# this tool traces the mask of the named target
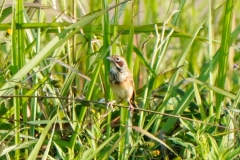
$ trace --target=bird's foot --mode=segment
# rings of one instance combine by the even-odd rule
[[[130,102],[129,105],[128,109],[131,113],[132,112],[134,111],[134,107]]]
[[[110,106],[112,113],[113,111],[113,104],[117,101],[114,100],[112,101],[107,103],[106,109],[108,110],[109,105]]]
[[[134,107],[129,99],[128,102],[129,106],[128,109],[131,113],[132,112],[134,111]]]

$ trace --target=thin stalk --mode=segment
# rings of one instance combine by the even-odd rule
[[[15,74],[17,73],[18,69],[19,57],[17,47],[18,44],[17,39],[18,32],[16,29],[16,20],[19,21],[18,17],[16,15],[18,15],[19,11],[19,5],[20,1],[18,1],[18,3],[12,5],[12,32],[13,30],[12,37],[12,73]],[[19,133],[20,127],[20,105],[18,96],[13,98],[14,110],[14,119],[15,119],[14,123],[14,127],[16,132],[15,137],[15,145],[19,145],[20,141],[20,131]],[[20,150],[16,150],[15,153],[15,159],[18,160],[20,159]],[[19,94],[19,86],[15,86],[14,94],[15,96]],[[15,10],[16,8],[16,12]]]
[[[1,16],[5,5],[6,0],[3,0],[1,5],[0,14]]]
[[[119,21],[118,23],[119,19],[118,17],[119,15],[119,8],[117,7],[115,8],[114,19],[113,33],[113,37],[117,37],[117,33],[118,34],[117,32],[118,28]],[[112,53],[116,54],[117,52],[117,41],[113,43],[112,46]],[[116,0],[116,4],[120,3],[119,2],[119,0]]]
[[[130,127],[128,126],[132,126],[132,115],[129,110],[122,108],[121,107],[121,111],[120,122],[121,120],[120,126],[121,124],[120,130],[120,134],[123,134],[126,129],[126,132],[124,138],[120,140],[121,147],[120,145],[119,147],[119,159],[124,160],[129,156],[129,153],[131,148],[129,147],[131,144],[131,133],[132,131]],[[133,50],[134,32],[134,16],[136,11],[136,7],[135,6],[137,1],[133,1],[132,4],[132,11],[130,15],[132,15],[132,18],[130,24],[130,32],[128,38],[128,44],[127,49],[126,60],[131,71],[133,70],[133,63],[132,59],[133,55]]]
[[[24,52],[25,48],[24,43],[25,45],[25,35],[24,30],[17,30],[18,35],[17,36],[18,46],[17,44],[18,49],[17,53],[19,57],[18,58],[18,65],[19,69],[26,64],[25,63],[25,56]],[[23,24],[24,22],[24,11],[23,0],[19,0],[18,2],[17,0],[17,14],[16,16],[18,25],[19,24]],[[26,122],[28,118],[27,111],[27,106],[25,103],[22,107],[23,111],[22,113],[24,122],[25,120]],[[17,99],[15,105],[18,105],[15,107],[18,107],[15,114],[21,115],[20,114],[20,106],[23,104],[20,104],[20,99]],[[24,94],[28,91],[22,87],[21,90],[19,90],[15,89],[15,95]],[[24,157],[28,157],[28,149],[25,149],[24,156]],[[28,129],[27,129],[23,131],[28,135]],[[17,115],[16,117],[18,117]],[[14,101],[15,103],[15,100]]]
[[[32,99],[31,104],[31,121],[35,121],[36,120],[37,110],[38,109],[37,104],[37,98],[33,98],[35,99]],[[40,28],[37,29],[36,44],[36,54],[38,54],[40,50],[40,46],[41,48],[40,43],[41,45],[40,41],[41,43],[40,37],[41,39],[41,33]],[[30,135],[33,136],[35,135],[35,126],[33,125],[31,126],[30,127]],[[37,75],[36,74],[33,78],[33,82],[32,82],[33,84],[31,85],[34,85],[38,83]],[[39,10],[37,11],[38,15],[38,22],[41,22],[41,10]],[[36,92],[34,92],[34,95],[36,96],[39,94]]]
[[[110,27],[109,14],[108,12],[103,15],[103,31],[102,29],[103,35],[103,45],[102,49],[107,51],[106,55],[107,57],[110,56],[110,50],[109,52],[110,42]],[[108,74],[110,69],[110,64],[106,58],[104,58],[103,63],[104,61],[105,71],[104,73],[103,71],[103,80],[106,86],[110,86],[108,78]],[[107,129],[107,137],[110,137],[111,131],[111,118],[112,114],[111,113],[108,115],[107,122],[108,120]],[[105,87],[105,95],[106,100],[108,100],[112,98],[111,93],[109,87]],[[109,5],[107,0],[102,0],[102,5],[103,9],[107,9]],[[117,8],[116,6],[115,10]]]
[[[212,1],[210,0],[209,1],[209,12],[208,10],[209,15],[208,24],[209,24],[208,31],[209,43],[208,41],[209,46],[208,51],[209,49],[209,58],[210,64],[209,62],[210,67],[209,78],[210,85],[214,85],[213,70],[214,72],[212,59],[213,57],[212,40],[212,33],[213,35],[212,28],[212,4],[211,6]],[[210,105],[209,114],[210,118],[214,113],[213,108],[213,90],[210,90],[209,93],[209,99]]]
[[[75,60],[76,46],[77,46],[76,43],[76,35],[75,35],[70,39],[70,43],[69,48],[72,48],[70,49],[69,50],[69,58],[68,60],[70,65],[72,65],[74,62],[74,64],[76,63]],[[74,1],[69,1],[71,5],[70,10],[70,11],[74,17],[75,20],[76,18],[76,13],[77,5],[74,4],[76,4],[76,0],[72,0]],[[65,8],[67,8],[66,5]]]
[[[117,37],[117,32],[118,18],[118,14],[119,10],[117,6],[115,9],[114,20],[114,22],[113,37]],[[110,113],[107,118],[107,132],[106,134],[108,139],[110,137],[111,131],[111,125],[112,117],[112,113]],[[112,45],[112,53],[115,54],[116,54],[117,47],[116,44],[118,42],[114,41]],[[106,97],[111,99],[112,95],[107,94]],[[106,93],[107,92],[111,93],[111,91],[106,87],[105,91],[106,89]],[[111,67],[109,65],[105,65],[106,67],[110,67],[106,69],[108,69]],[[116,4],[120,3],[119,2],[119,0],[116,0]],[[106,85],[110,85],[108,81],[106,84]]]

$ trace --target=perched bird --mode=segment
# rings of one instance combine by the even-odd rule
[[[118,100],[118,102],[123,102],[121,101],[125,100],[128,102],[129,106],[129,110],[132,111],[134,110],[134,107],[137,107],[134,100],[135,96],[135,88],[132,74],[129,69],[127,63],[123,57],[117,55],[113,55],[109,57],[106,58],[111,61],[111,68],[109,74],[109,79],[111,88],[113,92],[116,96]],[[112,105],[115,101],[108,103],[108,107],[110,105],[112,109]]]

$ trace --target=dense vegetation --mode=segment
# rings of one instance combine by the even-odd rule
[[[239,159],[240,150],[239,141],[239,103],[240,93],[238,88],[240,84],[238,63],[240,58],[238,54],[239,48],[240,16],[238,12],[240,5],[239,1],[229,0],[205,0],[199,1],[173,0],[169,1],[159,0],[127,0],[123,1],[91,0],[86,1],[76,0],[44,0],[40,1],[24,0],[12,1],[0,0],[0,21],[0,74],[0,159],[74,159],[78,160],[103,159],[191,159],[222,160]],[[114,112],[106,108],[106,102],[116,99],[109,86],[108,76],[110,65],[106,57],[112,54],[121,55],[126,58],[129,67],[133,74],[136,88],[136,101],[139,107],[134,110],[133,115],[128,111],[126,102],[114,105]]]

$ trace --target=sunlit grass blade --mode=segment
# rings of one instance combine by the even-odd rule
[[[233,0],[227,0],[225,5],[225,13],[224,15],[222,35],[220,50],[219,59],[219,65],[218,63],[219,69],[218,75],[217,86],[220,88],[225,88],[226,77],[227,73],[228,65],[228,57],[230,46],[230,41],[232,21],[233,7]],[[222,107],[222,105],[224,98],[222,95],[217,94],[216,99],[216,113],[217,121],[219,121]]]
[[[30,154],[28,158],[28,160],[36,159],[38,155],[40,149],[42,145],[44,140],[53,124],[57,117],[57,113],[49,122],[41,134],[41,137],[40,135],[39,139],[34,148]]]

